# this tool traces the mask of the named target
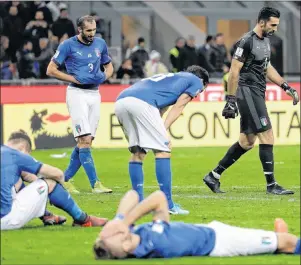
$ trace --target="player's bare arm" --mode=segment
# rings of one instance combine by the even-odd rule
[[[22,185],[23,181],[30,183],[31,183],[38,179],[38,177],[37,176],[33,174],[28,172],[22,171],[21,174],[21,176],[18,181],[15,185],[15,189],[17,193],[20,189]]]
[[[293,98],[293,104],[296,105],[299,101],[299,96],[296,90],[290,87],[287,83],[279,74],[275,68],[269,63],[268,67],[267,68],[267,78],[274,83],[282,88],[287,94]]]
[[[153,219],[155,220],[159,220],[167,222],[170,220],[166,198],[163,192],[161,191],[155,191],[149,196],[130,211],[128,215],[125,217],[124,222],[127,226],[129,226],[133,224],[138,220],[144,216],[151,212],[153,212]]]
[[[231,95],[235,96],[237,90],[239,77],[240,71],[243,65],[243,63],[235,59],[233,59],[231,63],[231,67],[229,72],[228,83],[228,94]]]
[[[80,84],[80,82],[78,81],[72,76],[68,74],[61,72],[63,71],[58,70],[58,66],[52,61],[50,61],[49,65],[48,65],[46,73],[48,76],[56,78],[60,80],[73,83]]]
[[[112,62],[109,63],[105,65],[104,66],[105,70],[106,80],[110,78],[113,74],[114,72],[114,70]]]
[[[14,185],[15,191],[18,192],[20,191],[18,190],[20,190],[23,183],[22,178],[19,178],[18,182]]]
[[[185,107],[192,99],[193,98],[189,95],[185,93],[179,97],[177,101],[173,106],[169,112],[167,116],[164,124],[166,129],[169,129],[172,124],[176,121],[183,111]]]
[[[271,63],[269,63],[267,69],[267,78],[274,83],[279,86],[281,86],[285,81],[279,74],[275,68],[273,67]]]
[[[64,173],[59,169],[55,167],[51,166],[47,164],[43,164],[40,169],[39,172],[43,177],[45,179],[51,179],[63,185],[64,183]]]
[[[114,235],[114,234],[121,233],[128,233],[129,229],[127,225],[123,222],[124,219],[139,202],[139,197],[137,192],[133,190],[131,190],[126,193],[121,200],[119,204],[118,210],[117,210],[115,219],[107,223],[106,225],[101,232],[100,235],[101,238],[104,239]]]
[[[25,181],[29,183],[30,183],[38,179],[38,177],[34,174],[28,172],[22,171],[21,174],[21,178]]]

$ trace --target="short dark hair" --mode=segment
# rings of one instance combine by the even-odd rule
[[[209,82],[209,73],[203,68],[197,65],[194,65],[190,66],[184,71],[187,72],[191,73],[195,75],[204,81],[203,82],[204,86],[206,86]]]
[[[213,38],[213,36],[212,35],[208,35],[206,38],[206,43],[210,42]]]
[[[93,250],[95,258],[96,259],[114,259],[114,258],[103,246],[103,241],[101,240],[97,241],[96,241],[93,246]]]
[[[258,15],[258,19],[257,20],[258,24],[261,20],[264,20],[265,22],[270,20],[270,17],[273,17],[280,18],[280,11],[274,8],[270,7],[263,7],[260,11]]]
[[[145,42],[145,39],[143,37],[139,37],[138,40],[138,44],[142,42]]]
[[[21,141],[25,141],[27,143],[28,147],[29,148],[27,148],[29,152],[32,150],[32,143],[30,138],[26,132],[24,130],[20,129],[19,131],[12,132],[10,136],[9,137],[8,141],[12,141],[16,143]]]
[[[94,17],[90,15],[86,15],[81,17],[77,20],[77,27],[81,27],[82,28],[84,27],[84,23],[86,22],[93,23],[91,22],[95,21]]]

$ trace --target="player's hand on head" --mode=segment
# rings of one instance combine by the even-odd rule
[[[236,102],[236,97],[232,95],[227,95],[226,98],[226,104],[222,112],[222,116],[226,117],[225,118],[225,119],[232,118],[234,119],[237,115],[238,117],[238,108]]]
[[[130,233],[129,227],[121,220],[111,220],[106,224],[100,233],[100,238],[103,239],[107,238],[119,233],[124,233],[126,236],[129,232]]]
[[[299,104],[298,103],[300,99],[299,98],[298,92],[293,88],[289,87],[286,91],[287,94],[291,97],[292,97],[293,101],[293,105]]]

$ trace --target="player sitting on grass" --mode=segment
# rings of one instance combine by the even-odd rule
[[[65,223],[67,219],[63,216],[54,215],[54,214],[50,212],[46,209],[44,214],[40,219],[43,223],[45,226],[52,225],[61,225]],[[23,171],[20,176],[19,181],[14,186],[15,192],[17,193],[21,191],[22,189],[26,187],[24,182],[31,183],[39,178],[36,175],[26,172]]]
[[[31,148],[31,141],[27,134],[23,131],[19,131],[11,134],[9,139],[7,145],[1,145],[1,230],[19,229],[34,218],[44,216],[48,197],[51,204],[63,210],[73,217],[73,226],[103,226],[108,219],[89,216],[79,208],[70,195],[63,187],[64,179],[64,173],[59,169],[37,161],[30,156]],[[24,171],[36,175],[40,174],[42,178],[37,179],[17,193],[15,187],[20,187],[22,183],[21,175],[26,179]]]
[[[224,224],[220,222],[214,221],[207,225],[199,224],[189,224],[181,222],[170,222],[167,201],[163,192],[157,191],[138,204],[139,200],[138,194],[132,190],[127,193],[121,201],[115,219],[107,223],[99,235],[94,245],[94,254],[97,259],[147,258],[167,258],[187,256],[213,256],[217,257],[236,256],[243,256],[268,253],[277,253],[300,254],[300,239],[293,235],[288,233],[287,224],[281,219],[275,219],[275,232],[253,229],[236,227]],[[150,212],[153,212],[153,222],[140,225],[133,227],[135,222]]]

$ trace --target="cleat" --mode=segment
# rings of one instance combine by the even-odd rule
[[[288,226],[286,222],[282,219],[280,218],[276,218],[274,222],[274,231],[280,233],[288,233]]]
[[[76,221],[73,222],[72,226],[91,227],[101,227],[105,225],[108,221],[108,219],[106,218],[101,218],[93,216],[87,216],[87,217],[84,223],[80,223]]]
[[[71,194],[79,194],[80,192],[80,191],[76,189],[76,188],[72,182],[73,181],[67,181],[69,182],[65,182],[64,185],[65,189]]]
[[[189,213],[189,211],[187,210],[182,209],[180,205],[175,203],[174,204],[173,208],[169,209],[169,213],[172,215],[188,215]]]
[[[92,193],[112,193],[112,189],[107,188],[104,186],[103,185],[100,181],[96,181],[96,182],[93,189],[92,188]]]
[[[224,191],[220,190],[220,181],[213,176],[212,172],[211,172],[205,176],[203,180],[205,184],[209,187],[212,192],[217,193],[225,193]]]
[[[44,216],[43,215],[42,220],[45,226],[57,225],[61,225],[65,223],[67,219],[65,218],[67,217],[55,215],[51,214],[53,215]]]
[[[294,194],[294,191],[290,190],[288,190],[279,185],[277,184],[279,183],[274,183],[274,184],[267,186],[267,192],[268,194],[283,195],[289,195]]]

